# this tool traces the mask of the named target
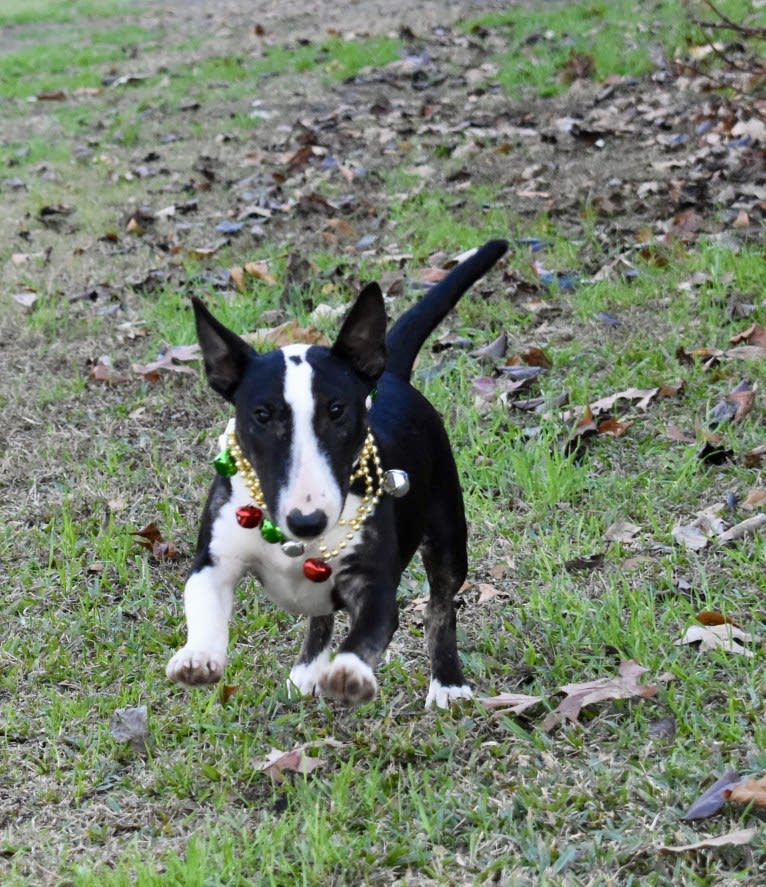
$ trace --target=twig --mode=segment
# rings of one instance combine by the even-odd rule
[[[759,36],[766,37],[766,28],[752,28],[733,21],[723,14],[712,2],[712,0],[702,0],[719,18],[723,22],[732,30],[752,36]]]

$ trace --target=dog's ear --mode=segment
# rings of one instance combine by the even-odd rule
[[[382,293],[377,283],[369,283],[360,293],[345,320],[331,350],[333,354],[350,362],[359,375],[374,383],[384,371],[386,356],[385,340],[386,334],[386,316]]]
[[[242,339],[226,327],[211,314],[199,298],[192,297],[198,340],[202,351],[205,369],[210,386],[227,400],[233,402],[235,393],[249,363],[254,355],[254,350]]]

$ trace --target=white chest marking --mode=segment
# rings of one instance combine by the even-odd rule
[[[296,615],[314,616],[330,614],[334,611],[332,592],[334,585],[333,576],[321,583],[311,582],[303,575],[303,564],[308,557],[320,557],[317,544],[307,545],[305,554],[294,558],[285,555],[279,544],[266,543],[259,530],[242,528],[236,520],[236,509],[243,505],[251,504],[252,500],[241,477],[235,474],[231,479],[232,497],[220,510],[212,526],[210,551],[216,561],[229,560],[241,565],[239,572],[250,571],[257,575],[267,596],[281,608]],[[332,571],[337,571],[344,558],[354,551],[361,539],[361,531],[351,540],[346,539],[347,527],[335,526],[324,535],[325,542],[332,550],[345,538],[348,544],[341,557],[331,559]],[[361,500],[357,495],[348,495],[341,517],[349,519],[355,517]]]

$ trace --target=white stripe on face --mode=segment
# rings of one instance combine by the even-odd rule
[[[305,515],[321,509],[326,515],[328,528],[335,525],[340,516],[343,504],[341,492],[328,460],[320,450],[313,424],[315,405],[312,386],[313,369],[305,358],[309,345],[291,345],[281,349],[285,359],[284,399],[292,412],[293,429],[286,486],[278,495],[276,521],[284,531],[287,526],[287,516],[294,508]]]

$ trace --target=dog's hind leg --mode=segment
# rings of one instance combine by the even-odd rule
[[[334,614],[310,617],[308,624],[301,651],[297,662],[291,670],[288,680],[288,692],[292,687],[296,687],[302,696],[309,696],[318,694],[319,675],[327,668],[330,660],[329,649],[331,641],[334,621]]]
[[[456,616],[454,598],[467,576],[467,533],[462,498],[459,488],[445,483],[441,489],[440,501],[432,504],[421,552],[430,586],[430,596],[424,618],[428,651],[431,663],[431,679],[425,706],[447,708],[452,701],[472,698],[472,693],[464,677],[458,654],[456,632]]]

